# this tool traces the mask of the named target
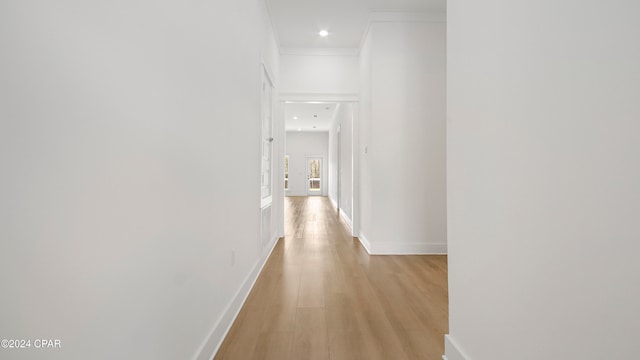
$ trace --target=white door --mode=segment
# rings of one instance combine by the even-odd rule
[[[307,195],[322,195],[322,158],[318,157],[307,157]]]

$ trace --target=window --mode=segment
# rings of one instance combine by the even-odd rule
[[[289,157],[290,156],[286,155],[284,161],[284,186],[285,190],[288,190],[289,170]]]

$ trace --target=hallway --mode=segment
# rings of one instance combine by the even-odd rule
[[[369,256],[356,238],[352,238],[327,197],[285,197],[286,237],[278,242],[248,298],[214,359],[350,359],[441,359],[444,352],[443,337],[448,329],[447,258],[443,256]]]

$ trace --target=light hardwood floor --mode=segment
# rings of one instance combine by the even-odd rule
[[[444,335],[448,329],[447,256],[369,256],[357,239],[352,237],[326,197],[287,197],[285,201],[286,213],[286,237],[279,241],[231,329],[216,355],[215,360],[273,359],[284,360],[329,359],[362,360],[442,359]]]

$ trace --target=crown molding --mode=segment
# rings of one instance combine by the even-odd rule
[[[359,93],[280,93],[278,100],[285,102],[354,102],[359,102]]]
[[[272,11],[268,1],[267,0],[263,0],[262,2],[271,28],[271,31],[274,37],[278,50],[282,49],[281,48],[280,42],[277,31],[275,25],[273,21]]]
[[[410,12],[403,10],[390,10],[379,9],[370,11],[368,20],[358,48],[358,54],[359,54],[370,31],[373,24],[376,23],[404,23],[427,22],[446,22],[446,11],[420,11]]]
[[[446,22],[446,11],[415,11],[411,12],[403,10],[392,10],[376,9],[369,12],[368,23],[377,22]]]
[[[280,48],[280,54],[283,55],[313,56],[357,56],[359,52],[359,48]]]

